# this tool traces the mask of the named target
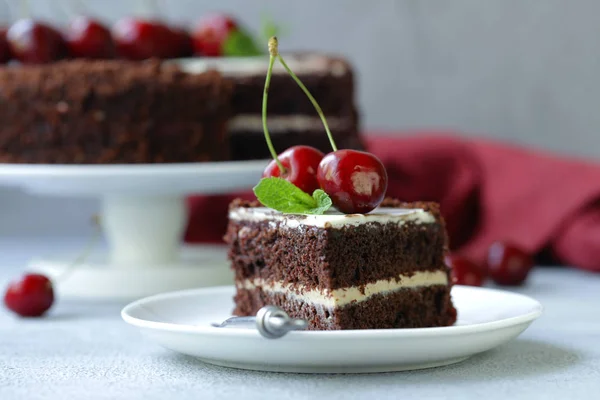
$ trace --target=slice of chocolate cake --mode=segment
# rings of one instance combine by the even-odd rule
[[[445,228],[436,203],[403,203],[387,199],[379,208],[368,214],[349,214],[327,213],[323,215],[299,215],[285,214],[251,203],[236,201],[230,205],[228,230],[225,239],[229,246],[229,256],[234,271],[237,290],[234,314],[242,316],[253,315],[266,304],[279,306],[295,318],[303,318],[309,321],[310,330],[415,328],[452,325],[456,320],[456,311],[451,302],[449,271],[444,262],[447,243]]]
[[[232,98],[232,116],[228,128],[233,159],[242,159],[269,158],[270,154],[264,143],[264,138],[261,114],[263,92],[268,61],[268,57],[234,58],[217,58],[189,59],[177,61],[186,72],[201,72],[211,69],[217,70],[234,83]],[[353,149],[363,149],[359,134],[358,115],[355,100],[353,71],[350,64],[340,57],[314,53],[284,55],[290,68],[295,72],[319,103],[327,119],[334,137],[340,148]],[[331,148],[321,121],[310,101],[281,65],[276,63],[271,81],[271,92],[269,96],[269,113],[268,120],[269,128],[275,148],[280,151],[295,145],[309,145],[327,153]]]

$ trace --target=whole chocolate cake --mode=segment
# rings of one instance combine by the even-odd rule
[[[160,61],[156,60],[138,61],[115,60],[97,61],[78,59],[35,65],[0,66],[0,163],[54,163],[77,164],[134,163],[165,163],[260,159],[269,157],[262,130],[261,108],[265,69],[269,61],[263,57],[242,58],[218,57]],[[314,54],[290,56],[290,63],[321,105],[337,142],[344,148],[362,149],[358,128],[358,115],[354,101],[353,73],[349,64],[340,58]],[[282,68],[277,67],[272,80],[273,91],[269,103],[268,122],[275,147],[281,150],[299,144],[312,146],[324,151],[331,149],[322,125],[313,107],[297,85]]]
[[[153,61],[134,62],[121,60],[101,61],[72,60],[40,65],[16,65],[0,67],[0,163],[161,163],[218,161],[230,159],[230,151],[227,129],[231,106],[232,83],[217,72],[209,71],[199,74],[186,74],[174,65]]]
[[[243,316],[254,315],[263,305],[277,305],[294,317],[309,320],[309,329],[318,330],[409,328],[453,325],[457,315],[450,298],[451,280],[443,258],[448,248],[444,222],[435,203],[405,203],[387,199],[380,207],[368,214],[343,214],[335,212],[318,215],[284,214],[255,204],[236,200],[230,207],[228,230],[225,239],[229,246],[229,256],[234,273],[237,290],[234,314]]]

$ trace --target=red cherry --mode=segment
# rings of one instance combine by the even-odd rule
[[[52,305],[54,301],[54,293],[51,281],[43,275],[37,274],[25,274],[21,280],[12,282],[8,287],[4,297],[4,302],[7,308],[19,315],[25,317],[38,317],[44,314]]]
[[[486,278],[486,270],[467,259],[456,255],[449,255],[445,257],[445,263],[451,270],[451,276],[454,284],[473,286],[482,286]]]
[[[354,150],[339,150],[328,154],[320,162],[317,173],[317,179],[321,187],[331,198],[334,206],[344,213],[366,213],[376,208],[383,201],[387,188],[388,177],[384,166],[378,158],[370,153]]]
[[[515,246],[506,243],[496,242],[489,247],[488,256],[488,269],[491,277],[497,284],[504,285],[520,285],[525,281],[530,271],[534,267],[534,262],[531,256],[521,249]]]
[[[154,57],[161,58],[168,58],[173,52],[173,36],[171,30],[166,26],[156,22],[130,18],[124,18],[115,24],[112,31],[112,35],[119,55],[125,58],[135,60],[141,60]]]
[[[24,63],[45,63],[60,59],[66,56],[66,45],[63,38],[60,33],[48,25],[28,19],[23,19],[14,23],[9,29],[7,33],[7,38],[11,52],[15,58]]]
[[[226,15],[218,14],[212,14],[201,19],[194,29],[192,34],[194,50],[196,54],[207,56],[221,56],[224,43],[227,39],[232,31],[238,29],[238,25],[234,19]]]
[[[65,38],[71,55],[75,57],[100,59],[107,58],[112,58],[114,55],[114,46],[110,31],[105,27],[96,21],[88,17],[82,16],[77,16],[71,23],[66,33]]]
[[[190,57],[193,53],[193,46],[192,39],[188,32],[183,29],[177,28],[171,28],[172,40],[174,44],[174,51],[172,56],[173,58],[186,57]]]
[[[7,39],[6,34],[7,32],[5,28],[0,28],[0,63],[5,63],[10,60],[11,56],[10,52],[10,48]]]
[[[284,176],[280,176],[280,170],[275,160],[271,161],[263,172],[263,177],[281,177],[295,185],[308,194],[312,194],[319,186],[316,175],[319,164],[325,155],[317,149],[309,146],[300,145],[291,147],[286,150],[277,157],[286,169]]]

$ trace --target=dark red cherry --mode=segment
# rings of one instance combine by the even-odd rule
[[[205,17],[200,20],[194,29],[192,35],[194,50],[197,55],[212,56],[223,56],[223,47],[231,32],[239,28],[236,22],[231,16],[220,14],[213,14]]]
[[[486,273],[485,269],[463,257],[455,255],[449,255],[445,257],[445,263],[451,270],[451,276],[454,284],[473,286],[482,286],[486,279]]]
[[[172,40],[174,44],[174,51],[172,56],[173,58],[188,57],[193,54],[193,46],[192,39],[188,32],[183,29],[177,28],[170,28],[172,36]]]
[[[510,244],[500,242],[496,242],[489,247],[488,254],[488,270],[491,277],[497,284],[504,285],[520,285],[525,281],[534,264],[533,258],[526,252],[518,247]]]
[[[141,60],[154,57],[159,58],[169,58],[173,53],[173,36],[171,30],[166,26],[157,22],[131,18],[124,18],[116,23],[112,30],[112,34],[119,56],[133,60]]]
[[[52,305],[54,301],[54,293],[52,283],[46,276],[38,274],[26,274],[20,280],[10,283],[6,291],[4,298],[4,302],[7,308],[19,315],[25,317],[38,317],[43,315]]]
[[[379,206],[385,197],[388,181],[387,173],[383,164],[377,157],[370,153],[354,150],[339,150],[328,154],[320,162],[317,173],[317,179],[321,187],[331,198],[334,206],[343,213],[367,213]]]
[[[7,30],[4,28],[0,28],[0,63],[5,63],[9,61],[11,57],[10,49],[6,36]]]
[[[83,58],[104,59],[114,57],[114,45],[110,31],[104,26],[93,19],[83,16],[77,16],[70,24],[66,32],[65,37],[69,50],[70,55],[74,57]]]
[[[292,183],[308,194],[312,194],[314,190],[319,189],[319,184],[317,180],[317,171],[319,164],[325,155],[317,149],[309,146],[300,145],[291,147],[286,150],[277,157],[286,169],[285,175],[281,176],[279,167],[274,159],[270,162],[263,173],[263,177],[280,177],[285,179]]]
[[[7,32],[7,40],[10,46],[10,50],[13,57],[24,63],[45,63],[60,59],[66,56],[67,50],[65,42],[61,34],[53,28],[45,24],[29,19],[21,19],[13,24]]]

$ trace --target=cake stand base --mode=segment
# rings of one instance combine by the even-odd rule
[[[215,250],[214,246],[195,247],[191,256],[179,250],[187,219],[185,197],[190,194],[227,194],[249,189],[259,180],[268,160],[170,164],[94,165],[56,165],[0,164],[0,185],[15,186],[37,195],[94,197],[101,199],[100,226],[108,246],[107,252],[99,257],[86,257],[73,268],[77,255],[32,260],[29,268],[54,277],[58,296],[106,299],[130,299],[173,290],[231,284],[233,280],[223,249]]]
[[[56,288],[62,298],[82,298],[102,300],[129,300],[169,291],[211,286],[232,285],[233,275],[226,260],[225,252],[222,246],[191,246],[181,250],[180,261],[164,264],[156,264],[150,267],[146,264],[113,265],[109,263],[107,254],[92,256],[85,262],[69,270],[76,255],[69,255],[34,259],[29,263],[28,270],[45,274],[51,278],[57,279]]]

